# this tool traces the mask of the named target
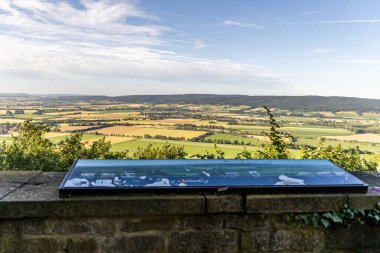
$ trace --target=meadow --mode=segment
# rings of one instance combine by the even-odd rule
[[[131,152],[152,143],[158,146],[163,146],[166,142],[178,145],[183,145],[190,158],[194,154],[203,154],[214,151],[215,143],[224,152],[226,158],[233,158],[246,147],[250,150],[256,150],[262,147],[268,140],[264,133],[270,131],[268,119],[263,109],[246,106],[194,104],[159,104],[99,102],[79,102],[69,103],[63,102],[47,103],[10,98],[10,101],[0,103],[0,140],[9,143],[12,133],[15,133],[22,122],[28,119],[43,122],[51,126],[52,131],[44,136],[57,143],[67,137],[70,133],[83,132],[83,141],[88,144],[104,137],[111,142],[113,149],[118,151],[127,149]],[[351,111],[344,111],[334,112],[330,111],[310,112],[298,110],[294,111],[273,108],[274,115],[281,126],[280,130],[289,133],[295,137],[293,141],[294,148],[291,152],[297,158],[302,147],[316,146],[320,137],[326,138],[326,145],[341,145],[346,149],[358,146],[363,151],[363,155],[372,159],[379,159],[380,151],[380,136],[378,131],[365,132],[367,128],[375,129],[380,126],[380,114],[376,112],[367,112],[359,113]],[[358,134],[357,129],[362,130],[363,133]]]

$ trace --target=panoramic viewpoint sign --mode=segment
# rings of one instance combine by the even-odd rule
[[[242,191],[262,193],[287,192],[367,192],[368,185],[346,171],[327,160],[235,160],[218,159],[214,160],[77,160],[62,182],[59,190],[61,196],[67,196],[71,194],[112,193],[128,192],[199,191]]]

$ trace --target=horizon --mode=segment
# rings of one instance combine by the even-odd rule
[[[343,96],[339,96],[331,95],[333,96],[313,95],[256,95],[236,94],[232,94],[200,93],[177,93],[169,94],[171,93],[165,94],[132,94],[116,95],[94,94],[84,94],[86,93],[81,94],[49,93],[26,93],[18,92],[4,93],[0,92],[0,96],[4,96],[11,95],[15,96],[20,95],[20,96],[24,95],[31,96],[61,96],[65,97],[74,96],[89,96],[87,97],[97,96],[101,97],[103,96],[112,98],[116,97],[139,96],[167,96],[200,95],[233,96],[238,96],[261,97],[312,97],[335,98],[350,98],[363,99],[376,100],[380,100],[380,98],[373,98],[359,97],[351,96],[353,97]]]
[[[285,2],[277,0],[261,1],[236,1],[228,0],[217,2],[196,0],[191,2],[144,0],[135,1],[107,0],[21,0],[13,1],[5,0],[0,3],[0,88],[3,93],[65,94],[97,96],[102,95],[107,96],[197,94],[268,96],[330,96],[380,99],[379,71],[380,61],[380,2],[375,0],[297,1]]]

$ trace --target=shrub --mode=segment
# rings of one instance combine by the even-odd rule
[[[327,159],[339,166],[349,171],[377,171],[377,163],[365,159],[360,156],[361,153],[359,147],[353,148],[355,149],[344,150],[340,144],[334,147],[330,145],[326,146],[324,144],[326,139],[321,137],[316,147],[309,147],[301,149],[301,159]]]
[[[269,117],[271,126],[269,132],[263,132],[265,136],[269,138],[270,142],[269,144],[265,144],[262,150],[257,151],[257,158],[262,159],[290,159],[290,154],[288,149],[288,145],[286,140],[290,138],[292,139],[294,138],[291,134],[279,131],[280,127],[276,121],[270,109],[264,106],[265,111]]]

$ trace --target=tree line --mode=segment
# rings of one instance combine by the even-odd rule
[[[167,143],[160,147],[156,145],[150,144],[146,147],[141,147],[133,151],[128,150],[118,151],[112,150],[110,141],[106,141],[104,137],[92,143],[83,142],[83,133],[75,133],[71,134],[61,141],[54,143],[43,136],[50,131],[50,127],[42,122],[35,122],[28,120],[21,125],[19,130],[19,134],[12,136],[10,143],[3,142],[0,149],[0,166],[1,170],[31,170],[54,171],[67,171],[76,159],[185,159],[189,157],[183,145],[175,145]],[[367,160],[361,157],[359,148],[348,150],[343,149],[341,145],[333,146],[325,146],[322,138],[316,147],[310,147],[302,148],[301,153],[301,159],[328,159],[346,170],[376,171],[377,165],[375,162]],[[256,151],[250,151],[245,148],[241,152],[236,155],[235,159],[293,159],[287,139],[294,137],[288,133],[280,131],[280,127],[269,108],[265,107],[270,123],[270,132],[263,132],[269,138],[269,143],[265,144],[262,148]],[[224,159],[224,152],[214,144],[214,151],[207,151],[206,154],[196,154],[188,158],[209,159]]]

